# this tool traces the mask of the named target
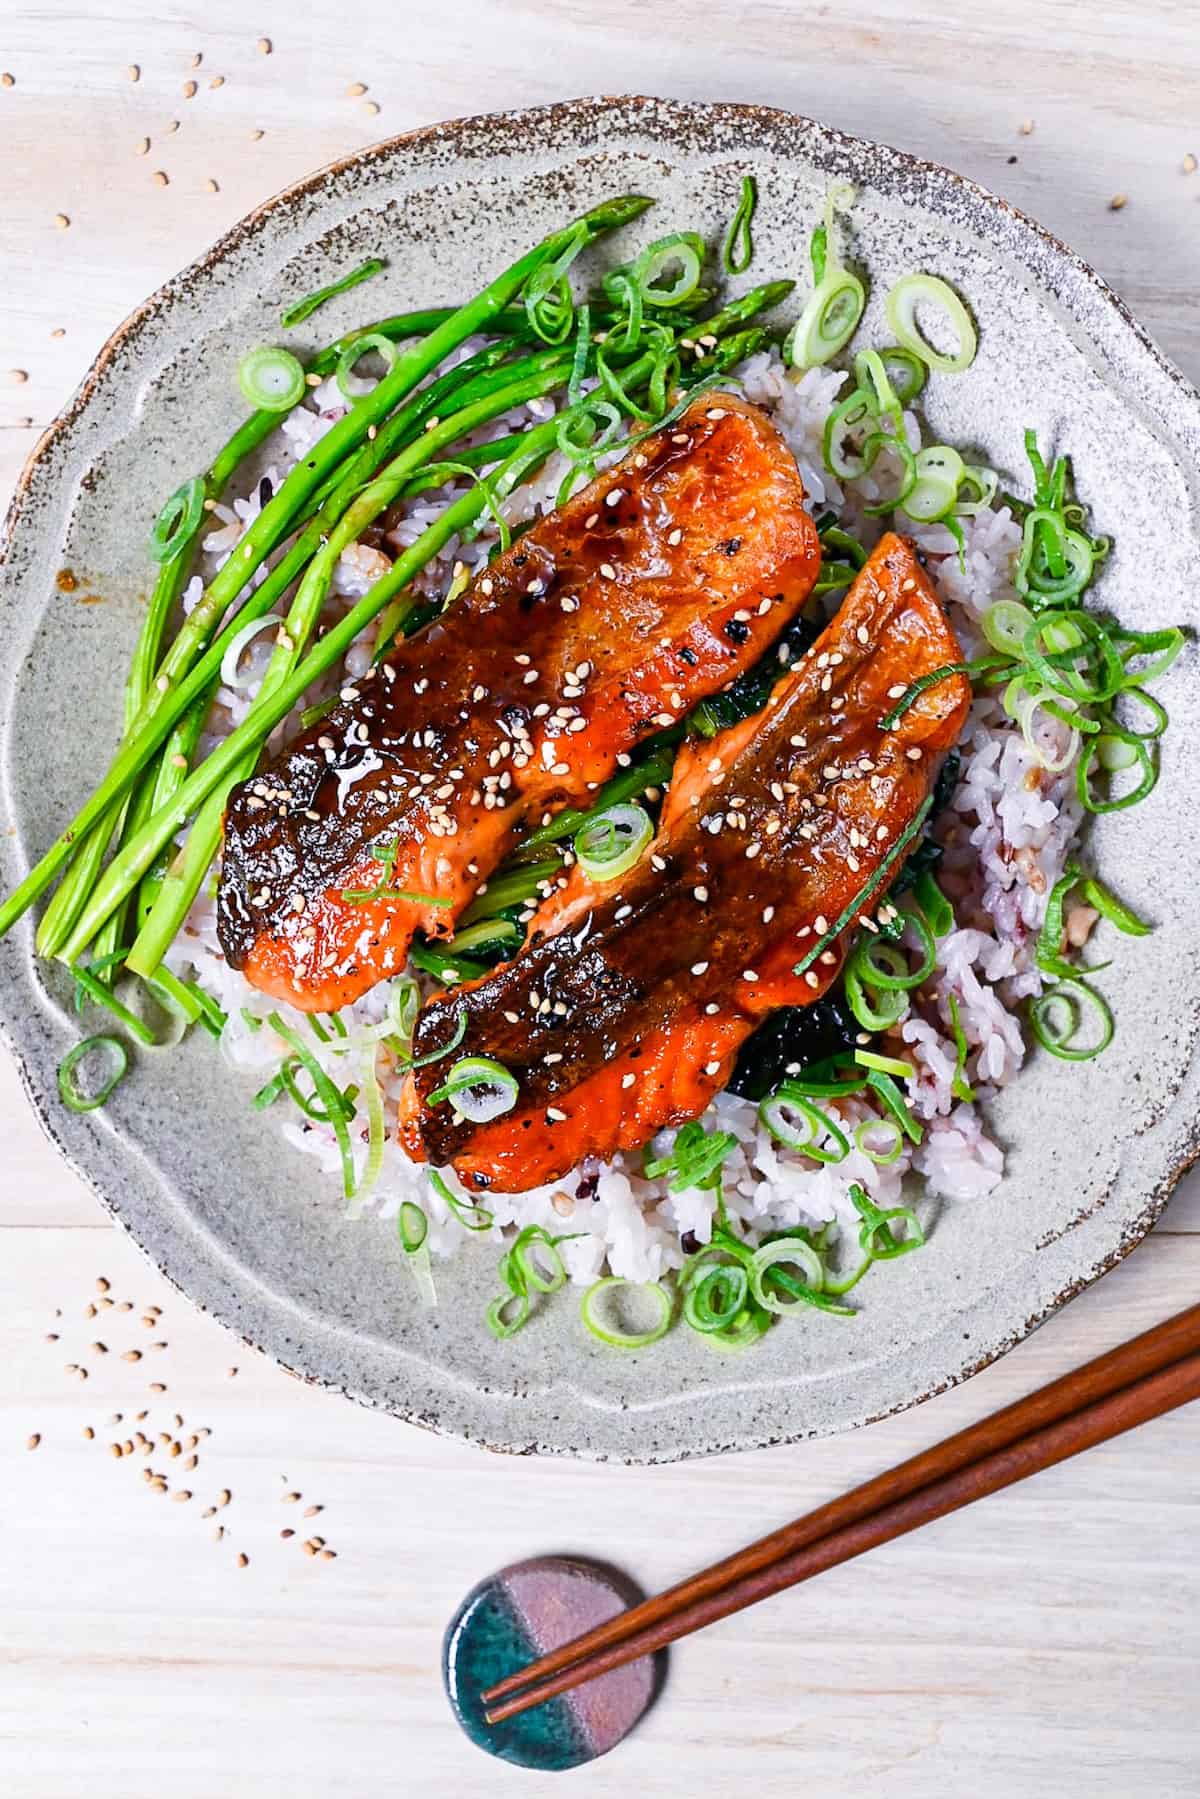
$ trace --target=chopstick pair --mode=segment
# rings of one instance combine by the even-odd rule
[[[483,1692],[487,1721],[493,1725],[661,1648],[716,1621],[1200,1397],[1200,1309],[1197,1305],[906,1461],[526,1666]]]

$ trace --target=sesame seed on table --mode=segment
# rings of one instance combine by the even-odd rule
[[[405,1426],[292,1380],[196,1311],[142,1258],[41,1135],[11,1064],[0,1053],[0,1482],[7,1526],[0,1558],[0,1792],[26,1799],[209,1799],[212,1794],[490,1799],[518,1779],[474,1751],[441,1704],[437,1668],[442,1628],[471,1584],[500,1564],[562,1546],[618,1562],[650,1590],[668,1583],[1193,1301],[1200,1286],[1200,1179],[1186,1183],[1140,1251],[991,1370],[911,1413],[834,1441],[641,1471],[498,1457]],[[6,495],[38,436],[122,318],[263,198],[320,165],[393,133],[446,118],[582,93],[639,91],[771,101],[959,168],[1036,216],[1102,271],[1193,381],[1200,381],[1200,46],[1188,6],[1108,0],[885,0],[792,10],[734,0],[632,9],[613,0],[402,9],[367,0],[301,9],[213,0],[201,10],[45,3],[9,11],[0,58],[0,138],[6,171],[0,484]],[[675,1650],[667,1693],[624,1747],[576,1776],[582,1793],[668,1799],[690,1790],[790,1799],[802,1784],[907,1799],[969,1790],[973,1799],[1086,1790],[1089,1799],[1169,1799],[1193,1792],[1200,1755],[1200,1581],[1195,1562],[1200,1423],[1195,1406],[1059,1470],[692,1639]]]

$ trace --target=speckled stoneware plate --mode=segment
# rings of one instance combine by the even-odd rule
[[[957,175],[776,111],[735,106],[596,100],[439,126],[365,151],[273,199],[149,301],[109,342],[78,396],[37,447],[11,511],[2,592],[4,812],[0,862],[6,891],[74,811],[116,742],[118,693],[147,580],[144,533],[164,493],[205,464],[239,414],[232,372],[245,347],[274,336],[280,305],[379,247],[390,257],[385,310],[457,300],[563,219],[607,195],[637,189],[660,203],[636,228],[639,241],[685,225],[719,233],[743,173],[759,179],[756,270],[804,275],[807,237],[831,177],[858,184],[852,247],[880,295],[900,272],[926,266],[968,295],[980,322],[980,355],[967,375],[930,384],[932,431],[1018,476],[1025,425],[1073,454],[1079,489],[1116,545],[1101,597],[1132,626],[1197,620],[1200,400],[1091,270],[1029,220]],[[1197,1070],[1190,1066],[1200,1009],[1194,873],[1200,730],[1195,657],[1189,651],[1159,689],[1173,713],[1162,778],[1148,802],[1094,827],[1094,855],[1132,904],[1159,922],[1152,938],[1120,949],[1104,983],[1119,1022],[1112,1049],[1083,1071],[1038,1055],[992,1110],[992,1129],[1008,1153],[1004,1184],[986,1201],[943,1208],[928,1249],[867,1284],[855,1323],[801,1317],[742,1357],[719,1357],[682,1329],[641,1355],[620,1355],[593,1343],[564,1299],[511,1341],[495,1344],[481,1320],[494,1286],[494,1249],[474,1246],[438,1276],[443,1304],[420,1310],[390,1227],[346,1220],[338,1197],[248,1104],[252,1083],[233,1074],[200,1034],[166,1059],[144,1058],[102,1113],[72,1116],[57,1101],[54,1069],[77,1033],[59,972],[34,963],[28,920],[0,948],[0,1009],[34,1103],[60,1148],[169,1279],[236,1332],[297,1373],[415,1422],[499,1448],[651,1462],[833,1431],[892,1411],[948,1386],[998,1355],[1138,1243],[1198,1148]],[[345,297],[320,318],[321,336],[371,317],[384,295],[378,284]],[[54,585],[69,564],[107,603],[84,608]]]

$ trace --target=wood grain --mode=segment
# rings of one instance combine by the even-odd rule
[[[998,1366],[915,1412],[838,1441],[641,1472],[492,1458],[411,1430],[291,1381],[185,1304],[152,1272],[44,1141],[8,1064],[0,1065],[0,1485],[0,1787],[6,1798],[197,1799],[451,1794],[462,1799],[516,1790],[521,1775],[484,1759],[458,1734],[440,1697],[436,1660],[443,1623],[470,1583],[508,1558],[562,1548],[614,1558],[656,1590],[1193,1301],[1200,1286],[1200,1181],[1187,1182],[1147,1245]],[[1034,214],[1099,266],[1192,379],[1200,378],[1200,176],[1181,172],[1186,153],[1200,153],[1200,46],[1192,0],[880,0],[799,8],[785,0],[678,0],[668,9],[630,0],[458,0],[433,10],[357,0],[299,10],[263,0],[253,17],[230,0],[91,8],[35,0],[4,20],[0,129],[6,180],[0,368],[0,491],[120,318],[268,193],[367,141],[443,117],[590,92],[641,91],[773,102],[957,166]],[[1091,1799],[1182,1799],[1195,1793],[1200,1750],[1200,1580],[1195,1559],[1200,1407],[1193,1407],[678,1646],[666,1696],[618,1756],[573,1776],[581,1792],[667,1799],[689,1789],[790,1798],[803,1783],[900,1799],[946,1789],[981,1799],[1086,1791]],[[113,1458],[108,1443],[170,1430],[177,1407],[187,1427],[209,1426],[196,1470],[180,1471],[190,1451]],[[84,1318],[100,1273],[118,1298],[164,1308],[153,1331],[134,1312]],[[194,1495],[178,1504],[141,1478],[145,1465]],[[314,1531],[338,1552],[326,1563],[298,1547]],[[231,1505],[201,1519],[224,1488]]]

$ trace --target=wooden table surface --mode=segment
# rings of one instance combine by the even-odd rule
[[[643,1472],[489,1457],[308,1390],[241,1346],[167,1289],[43,1141],[11,1067],[0,1066],[0,1791],[9,1799],[188,1799],[512,1793],[535,1779],[485,1759],[456,1732],[439,1690],[441,1628],[467,1586],[502,1561],[557,1547],[613,1558],[655,1589],[1195,1299],[1200,1283],[1200,1184],[1180,1191],[1160,1228],[1130,1260],[994,1369],[913,1413],[836,1441]],[[202,9],[28,0],[0,33],[0,165],[4,172],[0,483],[10,484],[30,446],[126,311],[263,197],[328,159],[439,117],[588,93],[634,91],[772,102],[955,165],[1039,217],[1103,271],[1194,381],[1200,378],[1200,177],[1183,166],[1200,147],[1200,44],[1194,0],[883,0],[803,6],[783,0],[450,0],[441,6],[212,0]],[[574,1778],[591,1795],[845,1794],[1164,1799],[1200,1793],[1200,1408],[1192,1408],[681,1645],[662,1700],[627,1746]],[[157,1445],[180,1504],[153,1490],[144,1457],[111,1454],[137,1430],[181,1441],[179,1457]],[[305,1533],[323,1537],[336,1559],[302,1554]]]

